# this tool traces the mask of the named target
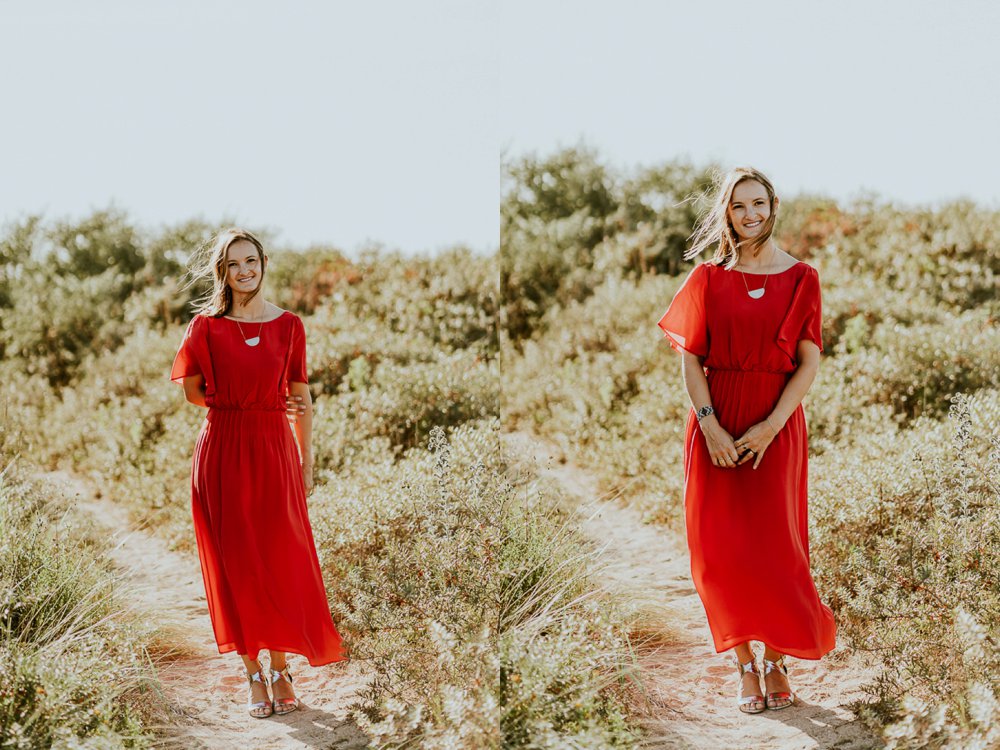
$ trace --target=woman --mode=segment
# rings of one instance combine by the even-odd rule
[[[303,654],[314,667],[347,658],[331,618],[306,507],[306,493],[312,490],[311,399],[307,378],[304,327],[299,317],[266,301],[261,293],[268,260],[258,239],[246,231],[231,228],[217,235],[205,265],[194,275],[213,277],[213,292],[189,324],[169,378],[183,387],[188,402],[209,408],[195,445],[191,480],[193,521],[210,614],[220,654],[236,650],[242,658],[250,690],[248,712],[258,718],[291,712],[298,707],[285,652]],[[265,677],[257,656],[264,647],[270,651],[270,674]],[[296,414],[297,447],[285,411]]]
[[[836,627],[831,610],[820,602],[809,568],[807,508],[807,430],[801,403],[817,373],[822,348],[820,287],[817,271],[776,247],[771,238],[779,201],[769,180],[754,168],[737,168],[724,177],[712,209],[700,224],[686,257],[695,257],[710,245],[717,245],[713,260],[696,266],[679,289],[659,323],[671,346],[681,353],[684,382],[693,407],[688,417],[684,455],[686,525],[693,581],[703,603],[717,652],[733,648],[741,680],[738,705],[746,714],[788,707],[795,699],[787,678],[785,655],[817,660],[835,646]],[[760,675],[751,641],[764,642],[764,692],[760,686]]]

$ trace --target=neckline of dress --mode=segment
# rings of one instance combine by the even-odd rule
[[[796,261],[796,263],[781,271],[766,273],[747,272],[740,269],[730,269],[730,270],[739,272],[748,275],[771,276],[781,275],[803,264],[803,261]]]
[[[246,322],[248,323],[248,325],[269,323],[277,320],[281,318],[290,311],[284,310],[279,315],[274,318],[268,320],[262,321],[253,321],[239,320],[225,316],[219,316],[224,319],[239,323]]]

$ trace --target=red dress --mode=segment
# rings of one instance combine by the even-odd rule
[[[332,620],[308,516],[298,448],[285,411],[288,382],[307,382],[304,326],[299,316],[287,311],[276,319],[259,324],[242,325],[244,333],[253,338],[261,328],[259,345],[246,346],[237,321],[197,315],[190,322],[169,376],[180,385],[186,375],[202,374],[208,411],[195,444],[191,478],[193,523],[213,629],[220,653],[235,651],[255,659],[262,648],[301,654],[315,667],[347,658]]]
[[[836,626],[831,610],[821,602],[810,573],[807,509],[807,428],[800,404],[768,447],[756,471],[752,460],[732,469],[714,466],[692,408],[687,423],[684,454],[686,527],[693,581],[704,606],[717,652],[721,652],[749,640],[761,640],[779,652],[806,659],[817,659],[835,647]],[[806,338],[821,347],[821,300],[818,274],[811,266],[800,262],[787,270],[767,276],[764,296],[753,300],[746,292],[764,286],[765,276],[740,273],[706,262],[693,268],[659,323],[673,349],[703,357],[712,403],[719,423],[736,440],[751,426],[769,415],[797,366],[797,342]]]

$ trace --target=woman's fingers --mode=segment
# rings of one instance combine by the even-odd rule
[[[734,465],[738,462],[740,457],[740,453],[732,442],[726,449],[727,456],[732,464]]]
[[[753,469],[757,468],[766,450],[766,447],[760,451],[756,456],[756,460],[755,460],[753,465]]]
[[[738,462],[731,456],[724,452],[711,457],[714,465],[724,468],[729,468],[735,466]]]
[[[302,400],[302,396],[296,396],[288,395],[286,398],[286,413],[293,417],[297,417],[303,415],[306,411],[306,405]]]

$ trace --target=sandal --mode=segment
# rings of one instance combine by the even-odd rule
[[[244,667],[244,672],[249,684],[249,690],[247,706],[248,713],[255,718],[265,718],[271,715],[273,711],[272,701],[268,700],[253,702],[253,683],[257,682],[263,685],[265,689],[265,694],[267,693],[268,681],[264,675],[262,667],[257,660],[258,670],[252,674]]]
[[[754,655],[751,660],[744,664],[739,661],[738,657],[734,656],[734,660],[739,672],[740,678],[740,685],[738,691],[738,702],[739,710],[744,713],[753,714],[759,713],[765,710],[765,700],[763,694],[756,694],[748,696],[742,696],[743,688],[743,683],[742,678],[745,673],[750,672],[758,676],[758,688],[760,672]]]
[[[790,691],[778,691],[767,693],[766,700],[766,705],[769,710],[779,710],[790,706],[795,700],[795,694]],[[763,658],[763,662],[765,667],[765,676],[775,670],[779,670],[787,676],[787,667],[785,663],[785,656],[783,653],[778,660],[773,661]]]
[[[299,708],[299,703],[298,698],[273,699],[272,703],[272,707],[275,714],[281,715],[289,713]],[[292,677],[287,664],[281,671],[270,669],[271,686],[279,679],[285,679],[290,684],[294,683]]]

